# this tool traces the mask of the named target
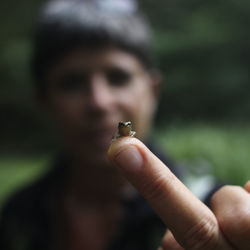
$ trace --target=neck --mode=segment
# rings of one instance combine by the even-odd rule
[[[67,191],[69,195],[76,197],[76,199],[93,202],[109,202],[117,201],[122,199],[131,197],[135,193],[134,189],[119,173],[116,169],[108,164],[92,164],[82,161],[74,161],[70,167],[71,171],[70,175],[68,179]]]

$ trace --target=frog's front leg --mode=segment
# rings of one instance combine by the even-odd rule
[[[135,131],[130,131],[130,136],[133,137],[137,134],[136,133]]]

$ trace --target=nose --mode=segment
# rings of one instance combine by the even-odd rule
[[[112,92],[112,90],[104,76],[100,75],[94,75],[96,76],[92,76],[92,77],[89,88],[88,98],[88,105],[91,110],[108,111],[112,106],[114,102],[114,95]]]

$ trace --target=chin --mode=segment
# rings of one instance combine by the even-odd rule
[[[98,166],[103,165],[109,165],[110,163],[108,159],[107,153],[107,149],[105,150],[94,150],[90,152],[85,153],[83,157],[84,157],[84,162],[88,162],[89,164]]]

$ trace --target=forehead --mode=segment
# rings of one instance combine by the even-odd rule
[[[75,70],[79,69],[80,70],[84,69],[89,70],[98,70],[110,67],[114,67],[123,69],[129,71],[133,72],[140,71],[144,71],[144,67],[137,57],[130,53],[122,50],[115,47],[101,47],[97,48],[78,48],[73,50],[68,53],[48,71],[58,71],[71,70],[69,69]]]

